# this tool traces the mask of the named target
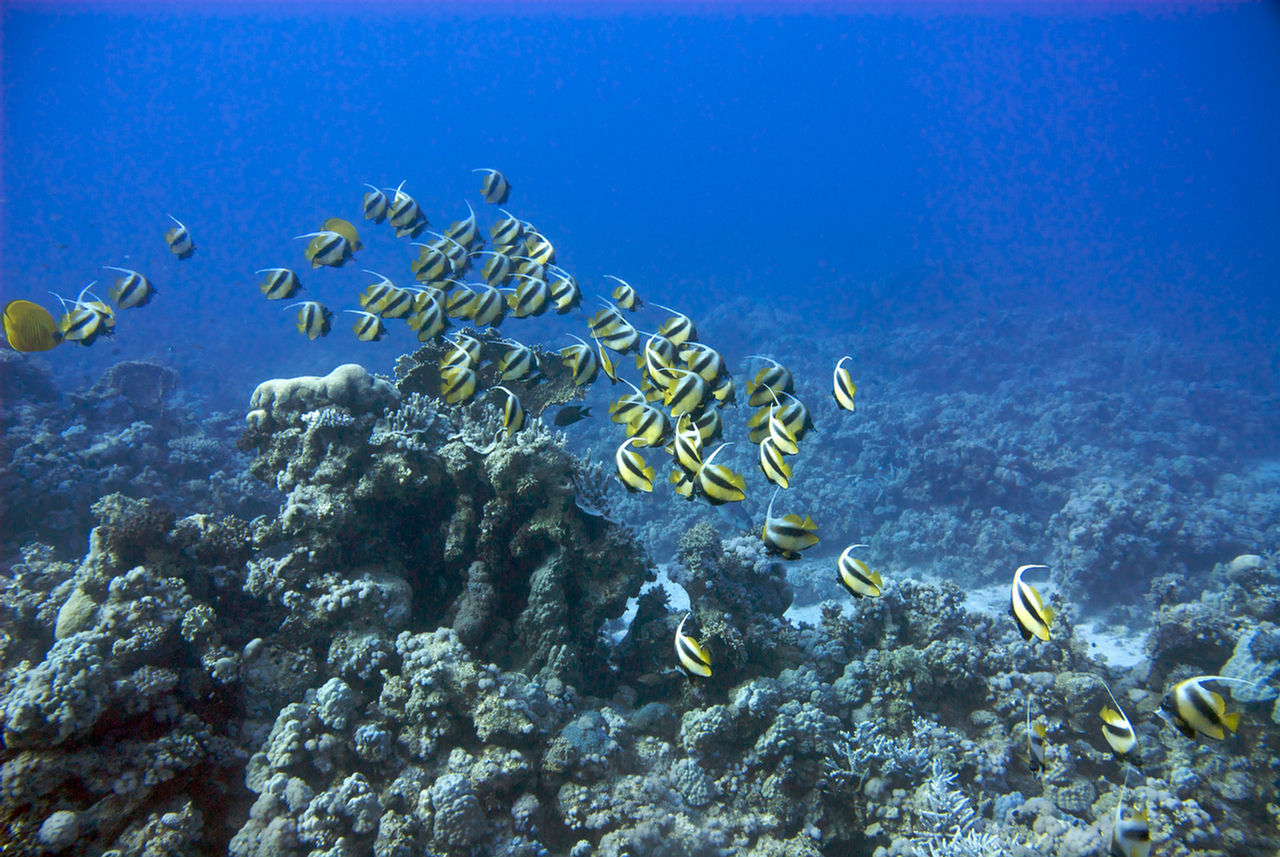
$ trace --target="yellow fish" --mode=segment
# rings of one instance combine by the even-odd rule
[[[688,676],[710,677],[712,673],[709,653],[697,640],[683,632],[683,627],[690,614],[683,617],[675,633],[675,649],[680,667]]]

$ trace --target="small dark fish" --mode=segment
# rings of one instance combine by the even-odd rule
[[[553,420],[554,424],[561,427],[566,427],[591,416],[590,411],[590,407],[584,407],[576,405],[567,405],[559,410]]]

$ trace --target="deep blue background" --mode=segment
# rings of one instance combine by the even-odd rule
[[[852,336],[867,323],[955,325],[1002,308],[1078,309],[1157,330],[1222,359],[1215,346],[1235,342],[1242,366],[1274,370],[1280,253],[1280,20],[1274,5],[1067,10],[1041,5],[969,9],[813,7],[793,14],[760,6],[691,14],[544,6],[525,12],[490,5],[464,16],[386,6],[355,16],[338,7],[299,5],[274,13],[239,3],[166,12],[154,6],[7,6],[3,14],[3,300],[26,296],[56,307],[50,289],[70,298],[108,263],[142,268],[161,289],[151,306],[121,313],[115,342],[57,349],[46,357],[72,387],[121,357],[159,356],[180,366],[193,390],[226,407],[240,407],[261,378],[327,370],[351,358],[383,372],[414,342],[401,325],[381,344],[356,343],[345,322],[326,340],[310,344],[292,330],[293,314],[261,300],[253,270],[274,264],[297,267],[311,296],[336,309],[353,306],[367,266],[405,281],[409,254],[385,226],[362,228],[367,248],[354,266],[310,272],[293,237],[335,214],[357,219],[364,181],[392,187],[404,179],[437,228],[465,214],[464,199],[482,209],[474,167],[500,167],[515,185],[508,208],[539,225],[590,294],[606,292],[605,272],[624,276],[650,297],[705,319],[736,298],[797,310],[816,336]],[[164,247],[168,212],[190,226],[199,250],[180,263]],[[542,318],[512,333],[533,342],[562,328]],[[767,348],[768,330],[742,334]]]

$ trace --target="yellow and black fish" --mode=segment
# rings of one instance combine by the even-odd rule
[[[414,241],[412,245],[421,248],[418,258],[410,263],[410,267],[418,282],[429,283],[438,283],[447,280],[453,273],[452,260],[440,248],[434,245]]]
[[[442,368],[449,368],[461,366],[474,370],[479,367],[482,353],[482,343],[473,337],[460,333],[451,340],[446,340],[453,346],[442,358],[441,364]]]
[[[296,326],[299,332],[312,341],[327,335],[330,331],[332,312],[317,301],[304,301],[285,306],[286,309],[300,307],[297,317]]]
[[[482,172],[486,174],[483,180],[481,191],[484,199],[487,203],[498,205],[506,204],[510,191],[510,185],[504,174],[493,168],[478,168],[471,171],[476,172]]]
[[[507,397],[503,405],[503,425],[509,438],[525,426],[528,415],[513,391],[501,385],[496,385],[493,389],[500,390],[505,393]]]
[[[302,288],[299,278],[293,270],[286,268],[268,268],[259,270],[254,273],[267,275],[260,288],[267,300],[273,300],[286,299],[294,296]]]
[[[474,285],[475,298],[473,306],[472,319],[475,325],[482,327],[486,326],[495,327],[499,326],[504,319],[507,308],[506,298],[498,288],[478,283]]]
[[[699,469],[697,475],[698,486],[703,494],[714,505],[745,500],[745,481],[743,476],[733,471],[727,466],[714,464],[713,460],[719,452],[732,443],[723,443],[710,454]]]
[[[424,216],[418,203],[408,194],[402,191],[405,182],[401,182],[400,186],[395,189],[388,215],[389,223],[395,228],[397,237],[405,237],[416,238],[421,231],[429,224]]]
[[[703,444],[701,436],[690,415],[686,412],[677,419],[671,452],[678,467],[690,475],[696,474],[702,463],[701,456]]]
[[[647,404],[634,420],[626,424],[626,432],[629,437],[634,437],[643,441],[648,446],[661,446],[670,431],[669,421],[666,414],[661,409]]]
[[[676,629],[674,644],[679,666],[688,676],[710,677],[712,673],[709,653],[697,640],[683,632],[684,625],[690,614],[686,613]]]
[[[122,274],[108,290],[108,294],[119,308],[132,308],[144,305],[150,301],[156,291],[150,280],[138,272],[130,269],[113,266],[104,266],[105,269],[116,271]]]
[[[407,319],[408,327],[417,332],[418,341],[427,342],[442,334],[449,325],[441,292],[427,288],[416,295],[414,301],[415,311]]]
[[[736,406],[736,390],[733,378],[726,373],[720,380],[713,385],[712,396],[718,401],[718,406],[731,405]]]
[[[448,404],[457,404],[470,398],[475,392],[477,385],[477,376],[473,370],[464,366],[455,365],[441,371],[441,393]]]
[[[299,239],[307,238],[311,240],[303,254],[311,264],[314,269],[322,266],[341,267],[352,257],[352,247],[347,238],[337,231],[329,230],[322,230],[317,232],[307,233],[295,237]]]
[[[1220,740],[1225,737],[1225,731],[1236,732],[1239,726],[1240,712],[1226,712],[1223,696],[1202,686],[1205,681],[1216,681],[1241,684],[1256,687],[1260,683],[1216,675],[1203,675],[1184,680],[1175,685],[1167,697],[1166,706],[1172,710],[1174,724],[1184,736],[1193,739],[1200,735]]]
[[[1032,569],[1047,569],[1045,565],[1030,564],[1021,566],[1016,570],[1011,590],[1011,602],[1010,613],[1015,620],[1024,640],[1030,640],[1033,636],[1042,641],[1048,641],[1050,637],[1051,624],[1055,614],[1053,608],[1045,605],[1036,589],[1022,580],[1023,572]]]
[[[550,287],[544,279],[522,273],[516,272],[511,275],[522,280],[508,300],[510,310],[514,317],[522,318],[540,315],[546,311],[551,297]]]
[[[86,293],[93,295],[89,290],[96,284],[95,280],[81,290],[80,294],[58,323],[58,329],[63,340],[76,342],[84,346],[89,346],[100,336],[111,336],[115,323],[114,313],[111,308],[100,300],[87,302],[83,299]],[[65,310],[67,302],[59,296]]]
[[[1038,722],[1033,725],[1030,718],[1030,708],[1028,704],[1026,726],[1027,752],[1023,759],[1037,779],[1042,778],[1046,767],[1046,742],[1047,728],[1045,724]]]
[[[763,355],[748,355],[748,359],[756,358],[768,361],[772,365],[762,368],[747,384],[748,404],[752,407],[760,407],[776,400],[779,393],[789,393],[794,391],[794,376],[787,368],[777,361]]]
[[[683,361],[688,369],[696,373],[710,384],[714,382],[723,375],[727,374],[725,359],[717,350],[707,345],[694,341],[688,341],[678,347],[679,359]]]
[[[56,321],[48,310],[38,304],[26,300],[18,299],[7,302],[3,310],[3,323],[6,340],[13,350],[19,352],[36,352],[50,350],[65,341]]]
[[[655,302],[654,306],[672,313],[673,317],[667,319],[658,327],[657,332],[670,340],[678,346],[697,339],[696,327],[689,317],[678,311]]]
[[[560,354],[564,365],[571,370],[574,383],[580,386],[590,384],[597,376],[599,369],[599,362],[596,353],[590,346],[577,337],[573,336],[579,342],[561,349]]]
[[[772,406],[767,420],[768,434],[768,439],[772,440],[779,452],[786,455],[793,455],[798,453],[797,437],[779,416],[780,406]]]
[[[842,367],[844,360],[852,360],[848,355],[839,360],[833,374],[833,395],[839,407],[850,412],[855,411],[854,397],[857,388],[848,370]]]
[[[353,252],[358,252],[364,248],[354,224],[342,218],[336,217],[330,217],[321,225],[321,231],[328,231],[337,232],[347,239]]]
[[[696,475],[685,472],[682,468],[675,468],[670,472],[669,481],[672,485],[674,490],[677,495],[687,500],[694,499],[696,484]]]
[[[677,374],[675,382],[668,386],[664,398],[664,403],[670,410],[673,417],[678,417],[684,414],[695,414],[702,409],[708,395],[708,384],[698,373],[674,367],[667,371]]]
[[[604,275],[620,284],[613,289],[612,296],[617,305],[623,309],[630,311],[638,310],[643,304],[633,286],[620,278],[612,275]]]
[[[838,575],[840,582],[853,597],[860,599],[864,597],[880,597],[884,582],[879,572],[871,570],[866,562],[851,555],[853,550],[868,546],[863,544],[853,544],[844,549],[838,560]]]
[[[378,315],[367,311],[345,310],[345,312],[356,314],[360,316],[352,327],[359,341],[376,341],[381,339],[387,332],[382,320]]]
[[[555,266],[548,266],[555,276],[549,283],[551,299],[557,314],[566,314],[581,305],[581,293],[576,279],[566,272]]]
[[[764,437],[759,446],[759,466],[769,481],[779,487],[785,489],[789,488],[789,481],[792,477],[792,471],[772,437]]]
[[[489,257],[488,261],[481,266],[481,273],[487,284],[497,287],[504,286],[513,270],[511,257],[501,253],[490,251],[481,251],[473,255],[477,257]]]
[[[469,216],[462,220],[454,222],[445,231],[444,236],[453,240],[467,249],[468,253],[476,242],[480,241],[475,213],[467,201],[467,206],[469,210]]]
[[[504,381],[513,381],[529,379],[537,370],[537,361],[534,352],[528,347],[520,343],[508,341],[510,348],[498,361],[499,378]]]
[[[555,250],[553,244],[544,236],[535,230],[526,229],[524,236],[524,255],[541,265],[549,265],[555,261]]]
[[[365,219],[378,223],[383,222],[387,217],[390,206],[390,202],[384,191],[366,182],[366,186],[371,190],[363,196],[363,214]]]
[[[818,543],[819,539],[816,533],[817,526],[811,517],[790,513],[776,518],[773,514],[773,504],[779,489],[776,487],[766,512],[765,522],[761,534],[767,552],[778,554],[784,559],[791,560],[798,559],[802,551]]]
[[[193,254],[195,247],[190,233],[187,227],[171,215],[167,215],[176,225],[165,232],[164,237],[169,249],[178,259],[183,260],[188,258]]]
[[[365,269],[364,272],[380,278],[379,282],[367,286],[358,298],[363,309],[377,314],[385,318],[399,318],[406,317],[414,310],[415,294],[406,289],[397,287],[390,279],[376,272]]]
[[[1148,857],[1152,852],[1151,830],[1148,817],[1145,810],[1135,813],[1126,813],[1123,797],[1118,803],[1114,814],[1113,829],[1110,848],[1110,857]]]
[[[648,493],[653,491],[653,480],[655,473],[654,469],[646,463],[641,455],[627,447],[637,439],[629,436],[617,449],[615,453],[615,462],[617,470],[617,478],[630,493],[638,491]]]
[[[634,392],[629,394],[625,394],[609,406],[610,420],[616,423],[627,424],[638,419],[648,404],[647,400],[643,393],[623,377],[622,382],[628,385]]]
[[[504,210],[500,209],[504,217],[493,224],[490,229],[490,234],[495,248],[515,248],[520,244],[524,227],[524,223]],[[499,251],[506,255],[511,255],[504,249]]]
[[[718,411],[714,409],[707,409],[700,415],[694,418],[694,423],[703,439],[704,444],[722,436],[722,419]]]

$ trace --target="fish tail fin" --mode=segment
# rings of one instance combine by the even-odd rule
[[[1241,714],[1238,712],[1231,712],[1223,715],[1222,720],[1227,729],[1234,733],[1237,732]]]

